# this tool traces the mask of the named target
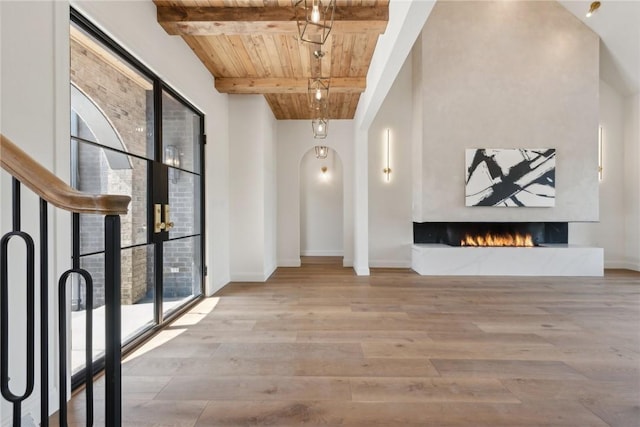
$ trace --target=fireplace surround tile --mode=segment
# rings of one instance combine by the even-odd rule
[[[603,276],[604,270],[604,254],[602,248],[588,247],[563,244],[547,244],[537,247],[457,247],[444,244],[414,244],[412,248],[412,269],[421,275],[446,276],[468,276],[472,275],[485,276]]]

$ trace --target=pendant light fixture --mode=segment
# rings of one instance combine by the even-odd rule
[[[319,104],[328,103],[330,80],[331,79],[318,77],[319,78],[310,78],[308,81],[308,93],[309,105],[313,110]]]
[[[329,148],[326,146],[315,146],[315,154],[317,159],[326,159],[328,154]]]
[[[328,37],[333,25],[335,8],[335,0],[293,0],[293,5],[298,29],[299,39],[304,42],[323,45]]]
[[[323,117],[319,117],[312,120],[312,124],[313,134],[315,139],[325,139],[328,134],[328,119]]]
[[[311,111],[313,135],[315,139],[325,139],[328,134],[328,105],[330,78],[322,78],[322,60],[325,55],[321,48],[329,33],[333,20],[333,14],[335,6],[334,0],[293,0],[296,7],[296,17],[300,16],[298,10],[304,7],[307,23],[303,24],[298,19],[298,29],[304,28],[300,33],[300,39],[314,44],[313,55],[315,59],[311,68],[311,76],[308,81],[308,97],[309,107]],[[316,148],[316,157],[321,158],[326,158],[327,148],[320,146]],[[314,32],[314,36],[307,40],[303,36],[304,34],[311,35],[309,28]],[[325,25],[329,16],[329,27]]]
[[[328,106],[327,102],[320,102],[313,104],[311,109],[312,113],[312,127],[313,135],[315,139],[325,139],[328,134]]]

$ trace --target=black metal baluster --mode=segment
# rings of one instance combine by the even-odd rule
[[[47,202],[40,198],[40,299],[40,340],[41,390],[41,419],[40,423],[41,427],[48,427],[48,423],[49,405],[48,401],[49,387],[48,376],[49,372],[48,365],[48,264],[48,213]]]
[[[85,381],[86,417],[86,426],[89,427],[93,425],[93,353],[92,349],[93,307],[93,285],[92,276],[86,270],[80,269],[69,269],[60,278],[58,285],[59,292],[58,296],[59,306],[59,334],[60,338],[59,357],[60,383],[60,398],[59,423],[61,427],[67,426],[68,421],[67,398],[67,339],[66,335],[67,329],[66,288],[67,280],[71,274],[77,274],[83,277],[86,289],[85,332],[86,349],[85,352]]]
[[[73,267],[61,276],[59,284],[59,320],[60,350],[60,382],[64,385],[64,389],[61,387],[60,402],[59,422],[61,426],[67,426],[68,418],[66,387],[67,382],[66,341],[66,283],[70,275],[74,273],[80,275],[84,278],[85,286],[85,388],[86,414],[86,427],[93,426],[94,412],[93,399],[94,395],[93,382],[93,352],[92,348],[93,338],[93,281],[91,275],[85,270],[80,268],[79,251],[80,244],[79,239],[79,214],[73,213],[74,238],[72,243]]]
[[[16,178],[12,178],[12,213],[13,231],[19,231],[21,228],[21,189],[20,182]]]
[[[35,306],[34,254],[35,250],[33,240],[28,234],[20,231],[20,184],[14,177],[12,199],[13,231],[5,234],[0,241],[0,372],[0,390],[3,397],[12,404],[13,408],[12,414],[14,427],[19,427],[21,423],[21,403],[33,393],[34,384]],[[9,311],[8,296],[8,245],[12,237],[18,237],[24,241],[26,249],[26,346],[27,353],[26,358],[26,386],[23,395],[14,395],[9,386],[10,379],[8,374],[9,364],[9,334],[8,315]]]
[[[106,215],[105,220],[105,312],[106,334],[105,371],[106,425],[110,427],[121,427],[122,416],[121,409],[121,332],[121,272],[120,217],[116,215]]]
[[[80,213],[73,213],[72,216],[72,269],[80,269]]]
[[[92,349],[93,331],[93,283],[91,275],[85,270],[80,269],[76,271],[84,277],[86,290],[85,319],[85,340],[86,344],[85,359],[85,388],[86,410],[86,426],[89,427],[93,426],[93,415],[94,411],[93,404],[93,353]]]
[[[59,356],[59,423],[60,427],[67,427],[67,362],[66,358],[67,354],[67,336],[66,313],[66,278],[71,271],[67,271],[60,278],[58,286],[58,326],[59,346],[58,350]]]
[[[94,288],[92,279],[87,271],[85,278],[85,311],[86,315],[85,322],[85,342],[87,342],[85,356],[85,388],[86,410],[86,418],[87,426],[93,425],[93,416],[94,412],[93,399],[93,359],[92,348],[93,326],[93,292]],[[72,268],[76,271],[80,271],[80,214],[73,212],[72,219],[73,234],[72,247]],[[81,298],[79,293],[78,298],[78,304],[81,304]]]

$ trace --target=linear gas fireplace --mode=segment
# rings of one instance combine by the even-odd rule
[[[434,222],[414,223],[414,244],[445,244],[451,246],[490,247],[533,247],[548,244],[568,244],[568,223],[564,222]]]

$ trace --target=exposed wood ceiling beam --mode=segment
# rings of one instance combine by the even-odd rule
[[[308,78],[215,78],[215,87],[220,93],[239,94],[296,94],[307,93],[308,87]],[[330,82],[330,93],[339,93],[358,94],[364,92],[366,85],[366,77],[331,77]]]
[[[203,36],[212,35],[237,35],[263,33],[298,33],[297,24],[295,20],[295,11],[293,7],[191,7],[157,6],[157,20],[169,35],[179,35]],[[385,31],[388,20],[388,7],[350,6],[348,7],[336,7],[332,32],[347,33],[376,33],[380,34]]]

